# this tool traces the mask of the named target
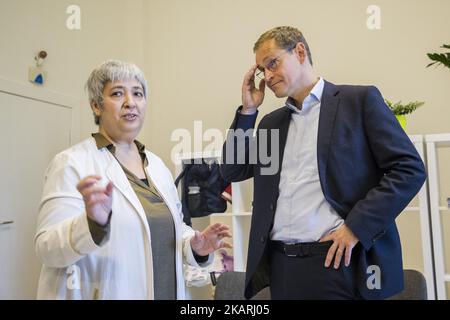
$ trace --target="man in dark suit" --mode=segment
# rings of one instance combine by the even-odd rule
[[[245,75],[242,90],[242,105],[237,111],[231,129],[242,129],[248,133],[230,130],[224,146],[221,173],[226,180],[235,182],[254,177],[253,211],[247,263],[245,297],[250,298],[263,288],[270,285],[272,299],[383,299],[403,290],[403,275],[401,246],[395,219],[417,193],[426,179],[424,166],[415,148],[386,105],[378,89],[372,86],[335,85],[316,76],[312,67],[312,58],[307,42],[300,31],[291,27],[278,27],[265,32],[255,44],[256,63]],[[246,131],[254,128],[259,106],[263,103],[265,86],[269,87],[278,98],[287,97],[285,106],[270,113],[261,120],[254,138]],[[257,88],[255,84],[255,75],[262,78]]]

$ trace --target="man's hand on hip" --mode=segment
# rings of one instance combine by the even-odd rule
[[[345,266],[348,267],[350,263],[352,251],[354,247],[359,241],[357,237],[353,233],[344,223],[338,228],[336,230],[320,239],[319,242],[329,241],[331,240],[334,242],[328,251],[327,256],[325,262],[325,267],[329,268],[334,256],[334,268],[338,269],[342,258],[345,253]]]

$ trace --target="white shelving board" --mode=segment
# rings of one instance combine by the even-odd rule
[[[446,273],[445,268],[445,258],[441,219],[441,213],[450,210],[445,206],[440,204],[439,175],[438,148],[450,148],[450,133],[445,133],[441,134],[433,134],[425,135],[425,140],[427,151],[427,161],[430,207],[434,255],[436,282],[436,286],[437,298],[440,300],[446,300],[446,282],[450,282],[450,274]]]
[[[428,202],[427,183],[424,184],[418,194],[419,203],[419,207],[408,207],[404,210],[407,211],[418,212],[420,216],[421,237],[422,243],[422,255],[424,270],[424,274],[427,284],[427,294],[429,300],[435,300],[435,272],[433,266],[433,254],[431,241],[432,237],[430,221],[429,207]],[[417,151],[422,159],[424,163],[426,163],[424,146],[424,140],[422,135],[412,135],[408,136],[415,146]]]

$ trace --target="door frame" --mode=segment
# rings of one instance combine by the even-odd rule
[[[13,81],[0,77],[0,93],[3,94],[28,100],[53,105],[59,108],[63,108],[70,113],[71,121],[67,126],[70,131],[69,138],[69,146],[73,145],[75,142],[79,141],[80,137],[81,122],[80,120],[81,100],[48,89],[48,88],[39,86],[31,83],[22,83]]]
[[[50,104],[71,109],[72,117],[70,132],[70,145],[71,145],[80,140],[80,126],[81,122],[80,117],[80,111],[81,101],[75,98],[49,89],[45,87],[41,87],[31,83],[22,83],[13,81],[0,77],[0,92],[19,96],[23,98],[35,100]]]

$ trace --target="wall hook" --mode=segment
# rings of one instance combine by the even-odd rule
[[[35,56],[36,66],[38,67],[42,66],[42,65],[44,61],[47,56],[47,52],[43,50],[42,50]]]

